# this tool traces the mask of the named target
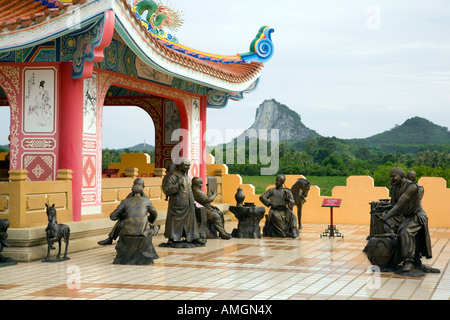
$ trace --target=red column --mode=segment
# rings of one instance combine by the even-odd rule
[[[190,127],[187,113],[186,108],[183,102],[175,100],[176,101],[179,112],[180,118],[180,123],[181,129],[189,130]],[[186,137],[181,139],[183,140],[181,142],[182,148],[180,156],[183,157],[189,157],[189,152],[188,145],[189,147],[189,142]]]
[[[82,154],[83,110],[83,79],[72,79],[72,62],[63,62],[61,65],[59,105],[58,107],[59,117],[59,154],[58,169],[70,169],[73,171],[72,186],[73,221],[81,221],[81,202],[82,180]]]
[[[206,171],[206,135],[207,121],[206,123],[207,117],[207,100],[206,96],[202,96],[200,100],[200,117],[201,125],[200,154],[199,177],[204,181],[202,189],[206,194],[206,186],[207,182]]]

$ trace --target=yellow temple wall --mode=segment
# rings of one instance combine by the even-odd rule
[[[131,191],[131,190],[135,177],[124,177],[120,178],[112,178],[102,179],[102,213],[106,215],[105,217],[109,218],[110,213],[115,210],[122,200],[124,200]],[[147,177],[143,178],[145,187],[144,193],[148,195],[153,205],[157,211],[166,211],[168,202],[164,200],[165,197],[162,191],[162,177]]]
[[[9,219],[11,228],[27,228],[46,225],[48,220],[45,211],[45,204],[52,205],[54,202],[58,213],[58,222],[63,223],[72,221],[71,170],[58,170],[57,180],[44,182],[34,181],[27,181],[27,170],[11,170],[9,182],[0,182],[0,219]],[[320,206],[325,198],[335,198],[342,199],[341,207],[333,209],[333,215],[334,225],[347,224],[370,225],[370,202],[389,198],[389,190],[384,187],[376,187],[372,178],[368,176],[349,176],[345,186],[337,186],[333,188],[331,196],[320,196],[320,189],[316,186],[311,186],[307,200],[303,206],[302,223],[315,223],[328,224],[330,220],[330,208]],[[425,188],[422,204],[428,216],[430,227],[450,228],[450,201],[450,189],[446,187],[447,183],[445,179],[437,177],[423,177],[417,182]],[[234,205],[236,201],[234,196],[240,186],[246,196],[244,202],[251,202],[258,206],[264,206],[259,200],[259,194],[255,194],[254,186],[242,183],[242,178],[237,174],[228,174],[228,166],[221,164],[207,164],[207,176],[214,176],[217,180],[217,188],[219,195],[214,203],[222,203]],[[120,178],[102,178],[102,214],[81,217],[87,219],[109,218],[109,215],[129,193],[134,179],[138,176],[136,167],[131,175],[128,167],[128,176]],[[165,169],[157,168],[155,177],[149,177],[143,178],[146,186],[145,191],[158,211],[167,212],[167,203],[161,187]],[[301,175],[286,175],[285,185],[291,187],[298,178],[305,178]],[[236,219],[230,212],[231,219]],[[267,188],[274,187],[270,184]]]
[[[19,170],[9,170],[9,177],[10,181],[4,182],[0,182],[0,219],[8,219],[10,222],[10,228],[28,228],[38,226],[47,225],[48,221],[47,217],[45,204],[50,205],[55,204],[57,211],[57,218],[59,223],[72,221],[72,170],[57,170],[57,181],[27,181],[27,170],[21,169]]]
[[[448,182],[444,178],[438,177],[423,177],[418,180],[418,184],[424,187],[425,192],[422,201],[422,205],[428,217],[430,226],[437,227],[450,227],[450,189],[446,187]]]
[[[302,211],[302,223],[311,223],[330,224],[330,207],[322,207],[322,203],[325,198],[333,198],[342,199],[341,207],[333,209],[333,224],[347,224],[370,225],[370,202],[382,199],[390,199],[388,188],[374,186],[374,180],[369,176],[351,176],[347,178],[345,186],[337,186],[333,188],[331,196],[321,196],[319,187],[312,185]],[[429,219],[429,226],[446,228],[450,228],[450,200],[450,189],[446,187],[446,180],[438,177],[423,177],[417,182],[425,188],[425,193],[422,202],[423,207]],[[242,188],[245,195],[245,202],[252,202],[258,206],[264,206],[259,200],[259,194],[255,194],[254,185],[242,183],[242,178],[237,174],[228,174],[228,168],[222,164],[207,165],[208,176],[218,172],[223,171],[223,203],[237,204],[234,196],[238,188]],[[290,188],[298,178],[308,178],[301,175],[286,175],[285,185]],[[266,190],[275,186],[269,185]],[[266,208],[266,215],[270,208]],[[296,206],[293,211],[297,213]]]
[[[138,176],[146,175],[148,177],[154,173],[155,165],[154,163],[151,163],[151,159],[149,155],[145,153],[125,153],[121,155],[121,163],[112,163],[108,165],[108,169],[119,169],[117,174],[117,178],[121,176],[121,174],[125,174],[127,168],[133,167],[138,169]]]

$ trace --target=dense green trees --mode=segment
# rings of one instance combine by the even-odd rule
[[[244,147],[233,147],[234,157],[232,161],[226,152],[230,150],[230,145],[222,145],[222,159],[218,159],[218,147],[208,149],[216,158],[216,163],[224,163],[228,165],[230,173],[237,173],[244,176],[259,176],[262,167],[268,167],[267,160],[261,157],[270,158],[270,150],[278,150],[278,169],[278,173],[291,174],[302,174],[306,176],[335,176],[368,175],[374,177],[375,185],[389,187],[389,170],[394,166],[401,166],[407,171],[412,169],[417,173],[417,179],[423,176],[443,177],[450,185],[450,145],[424,145],[418,146],[398,145],[397,149],[384,149],[363,145],[358,145],[352,142],[332,137],[318,137],[303,141],[284,141],[278,144],[278,148],[272,148],[270,141],[260,156],[260,144],[253,144],[251,148],[248,140]],[[114,162],[120,162],[120,158],[123,153],[136,152],[140,151],[103,149],[103,168],[107,168],[108,164]],[[151,158],[154,159],[154,151],[151,151]]]
[[[284,141],[279,144],[279,166],[278,173],[291,174],[302,174],[306,176],[335,176],[368,175],[374,177],[375,185],[389,187],[389,170],[394,166],[401,166],[407,171],[413,169],[416,173],[418,179],[423,176],[440,176],[450,182],[450,145],[413,146],[403,145],[391,152],[375,147],[357,145],[351,142],[332,137],[317,137],[303,142],[295,141]],[[248,164],[248,146],[246,146],[246,164],[228,163],[224,155],[223,162],[228,164],[229,172],[244,175],[260,175],[260,168],[266,166],[260,163],[254,164]],[[227,148],[224,144],[223,154],[225,155]]]
[[[121,159],[121,155],[125,153],[141,153],[145,151],[132,150],[128,149],[122,149],[118,150],[114,149],[109,149],[107,148],[102,150],[102,169],[107,169],[109,164],[112,163],[120,163]],[[151,158],[152,161],[154,161],[154,150],[149,151],[147,150],[146,149],[145,153],[149,154]]]

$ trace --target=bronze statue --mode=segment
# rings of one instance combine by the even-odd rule
[[[100,245],[109,245],[113,243],[113,240],[116,240],[120,233],[121,221],[122,220],[118,219],[113,228],[106,239],[104,240],[98,241],[99,246]],[[139,177],[134,180],[133,185],[138,185],[142,186],[141,196],[144,197],[148,198],[148,197],[143,191],[145,187],[144,183],[144,179],[143,179]],[[132,192],[127,195],[127,198],[131,198],[134,194]]]
[[[175,163],[171,162],[169,166],[168,166],[166,170],[166,174],[163,179],[162,184],[162,185],[166,185],[165,184],[169,175],[167,174],[173,172],[176,168],[177,167]],[[167,195],[166,194],[165,201],[167,201],[169,200],[169,196]]]
[[[385,202],[380,202],[378,206],[382,207],[382,213],[376,212],[376,208],[372,209],[378,222],[378,227],[374,227],[375,231],[383,230],[385,236],[389,235],[395,245],[395,250],[393,250],[391,263],[394,270],[399,274],[411,276],[420,276],[425,272],[439,272],[439,270],[422,265],[421,261],[421,257],[425,256],[428,260],[432,257],[432,253],[430,236],[428,228],[428,219],[426,214],[422,207],[421,201],[423,194],[423,188],[413,181],[406,179],[404,170],[399,167],[395,167],[390,170],[391,188],[391,199],[389,205]],[[370,250],[366,246],[365,251]],[[402,262],[402,268],[398,267]]]
[[[194,177],[192,180],[192,189],[195,201],[201,205],[206,208],[206,214],[208,222],[212,224],[219,235],[223,239],[231,239],[231,234],[227,233],[224,227],[225,222],[223,214],[221,210],[217,207],[211,204],[217,196],[217,192],[215,192],[209,197],[202,191],[203,181],[200,177]]]
[[[0,268],[1,267],[18,264],[16,263],[18,262],[9,257],[4,257],[1,253],[2,252],[4,247],[8,247],[10,246],[8,241],[7,240],[8,236],[7,231],[10,225],[10,223],[8,219],[0,219]]]
[[[57,224],[57,215],[55,205],[49,206],[45,203],[46,209],[46,213],[48,217],[48,224],[46,229],[47,245],[47,256],[43,262],[54,262],[61,261],[69,259],[67,255],[70,233],[70,228],[66,224]],[[57,255],[55,260],[49,258],[50,254],[50,250],[56,249],[53,245],[54,242],[58,242],[59,247]],[[61,242],[64,238],[65,247],[65,251],[62,260],[60,256],[61,252]]]
[[[290,237],[295,238],[299,236],[299,231],[297,228],[297,222],[296,217],[292,210],[295,203],[292,192],[287,188],[283,187],[285,180],[285,176],[281,174],[276,177],[275,187],[268,190],[260,196],[260,200],[265,206],[270,207],[269,213],[266,217],[266,221],[263,230],[263,236],[278,237]]]
[[[406,179],[414,183],[416,183],[416,175],[415,171],[411,170],[409,170],[406,175]],[[417,184],[417,185],[419,189],[419,195],[421,201],[422,199],[424,194],[424,190],[423,186],[421,186]]]
[[[124,199],[114,211],[110,215],[111,220],[119,220],[121,225],[119,235],[119,240],[115,247],[117,254],[113,264],[149,265],[153,263],[153,259],[159,258],[152,244],[152,236],[156,235],[159,230],[159,226],[153,224],[156,220],[157,216],[157,212],[148,197],[143,196],[143,187],[139,184],[133,184],[131,196]]]
[[[235,196],[236,201],[236,205],[229,206],[229,211],[234,214],[238,222],[237,228],[233,228],[231,235],[236,238],[249,238],[254,239],[261,238],[261,232],[260,221],[264,218],[265,212],[265,208],[261,206],[257,206],[253,203],[248,202],[244,203],[245,195],[241,187],[239,187]]]
[[[302,219],[302,209],[303,205],[306,201],[306,196],[307,198],[310,188],[310,183],[307,179],[301,178],[299,178],[293,185],[291,188],[291,191],[294,197],[295,204],[297,208],[298,229],[302,229],[301,217]]]
[[[190,166],[190,160],[186,158],[180,158],[181,162],[177,165],[176,169],[168,173],[164,179],[162,187],[165,195],[169,197],[169,201],[164,236],[168,238],[168,242],[160,246],[181,247],[187,247],[204,246],[206,243],[206,239],[203,239],[199,233],[195,211],[195,204],[191,186],[191,182],[188,173]]]

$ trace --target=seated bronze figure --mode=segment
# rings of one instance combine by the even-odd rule
[[[395,167],[390,170],[391,190],[391,198],[388,203],[386,200],[372,203],[372,219],[371,236],[369,242],[364,250],[367,254],[369,260],[378,260],[377,256],[382,250],[376,248],[378,244],[384,242],[383,247],[392,247],[389,259],[385,259],[382,266],[384,270],[392,270],[399,274],[410,276],[420,276],[427,272],[439,272],[439,270],[425,266],[421,263],[421,258],[424,257],[428,259],[432,258],[432,252],[430,236],[428,228],[428,218],[422,206],[421,202],[424,192],[423,187],[419,185],[414,181],[406,179],[404,170],[399,167]],[[378,241],[381,237],[383,240]]]
[[[288,237],[295,238],[299,236],[299,231],[297,227],[297,220],[295,215],[292,210],[293,206],[296,204],[292,192],[287,188],[283,187],[285,180],[285,175],[277,175],[276,180],[275,187],[268,190],[260,196],[260,200],[265,206],[270,207],[269,213],[266,217],[266,221],[263,230],[263,236],[276,237]]]
[[[117,254],[113,264],[145,265],[153,264],[153,259],[159,258],[152,244],[152,236],[156,235],[159,230],[159,226],[153,224],[157,217],[157,212],[148,197],[142,196],[143,189],[142,185],[136,184],[132,187],[132,196],[125,199],[120,204],[110,215],[111,220],[121,220],[119,239],[115,247]]]
[[[211,204],[217,196],[217,193],[214,193],[209,197],[202,191],[203,181],[200,177],[194,177],[192,180],[192,189],[195,201],[201,205],[206,208],[206,214],[208,222],[213,225],[214,228],[222,239],[231,239],[231,234],[227,233],[224,227],[225,222],[223,214],[221,210],[217,207]]]
[[[120,216],[113,228],[106,239],[99,241],[98,242],[99,245],[109,245],[113,243],[113,241],[117,239],[120,233],[121,223],[121,221]],[[144,179],[139,177],[134,180],[133,185],[138,185],[142,186],[141,197],[145,197],[148,198],[148,196],[143,191],[145,187],[144,183]],[[127,199],[128,198],[134,197],[132,192],[127,195]]]

